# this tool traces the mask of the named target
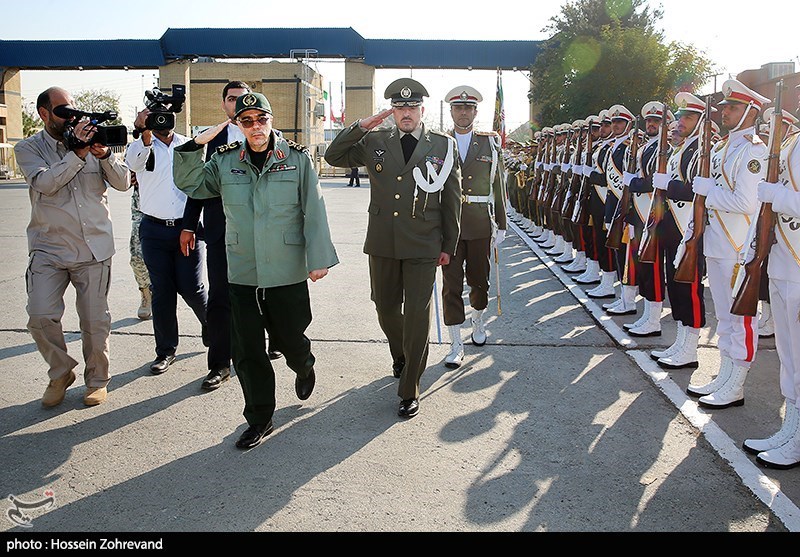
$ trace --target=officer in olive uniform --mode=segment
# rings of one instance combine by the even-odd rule
[[[478,132],[473,129],[478,103],[482,101],[482,95],[472,87],[464,85],[453,88],[444,98],[449,103],[454,124],[453,136],[456,140],[460,159],[462,178],[462,210],[460,235],[455,255],[442,270],[443,279],[442,304],[445,324],[448,328],[452,348],[445,360],[445,366],[458,368],[465,356],[460,327],[465,320],[463,293],[464,279],[470,288],[469,299],[472,310],[472,343],[481,347],[486,341],[483,314],[488,304],[489,282],[491,266],[491,250],[502,242],[506,233],[505,192],[502,177],[504,173],[499,135],[494,132]]]
[[[318,281],[339,261],[330,236],[324,201],[315,168],[306,148],[286,139],[272,128],[272,109],[266,97],[259,93],[248,92],[237,97],[234,118],[245,137],[245,143],[237,141],[218,147],[208,162],[203,163],[203,148],[229,121],[207,130],[175,151],[173,172],[176,185],[189,196],[200,199],[221,196],[226,222],[225,237],[231,310],[232,356],[245,398],[244,416],[249,426],[235,443],[239,449],[256,447],[273,429],[272,418],[276,406],[274,370],[267,352],[264,330],[268,333],[271,345],[285,356],[286,365],[296,373],[295,392],[303,401],[311,395],[315,382],[315,358],[305,331],[312,320],[307,279]]]
[[[398,394],[401,399],[398,415],[407,418],[416,415],[419,409],[419,382],[427,363],[432,294],[437,265],[447,265],[456,251],[461,215],[461,180],[456,142],[449,136],[427,130],[421,122],[423,97],[428,95],[426,89],[414,79],[403,78],[390,83],[384,97],[391,100],[392,108],[356,122],[338,134],[326,150],[325,160],[334,167],[366,167],[370,182],[369,219],[364,251],[369,257],[371,289],[380,325],[388,340],[395,377],[399,377]],[[391,114],[396,123],[391,128],[377,128]]]

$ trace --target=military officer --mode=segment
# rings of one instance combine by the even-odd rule
[[[371,185],[368,226],[364,249],[369,258],[371,293],[380,325],[388,339],[395,377],[399,377],[398,394],[401,400],[397,414],[405,419],[415,416],[419,410],[419,382],[427,364],[432,295],[437,266],[449,264],[456,251],[459,233],[462,204],[461,178],[456,140],[446,135],[428,130],[422,122],[423,98],[430,95],[422,84],[410,78],[402,78],[390,83],[383,96],[391,101],[391,108],[356,122],[339,133],[326,150],[325,160],[334,167],[366,167]],[[390,116],[394,117],[394,125],[388,128],[377,128]]]
[[[665,190],[667,202],[663,217],[656,229],[657,255],[655,265],[663,267],[672,316],[677,325],[676,341],[666,349],[651,352],[651,358],[655,359],[660,367],[668,369],[698,368],[697,348],[699,340],[700,329],[706,325],[703,277],[705,273],[705,259],[700,255],[698,263],[698,279],[691,284],[674,281],[675,267],[674,260],[678,248],[691,220],[693,210],[692,173],[690,168],[698,148],[699,134],[702,128],[701,119],[706,107],[706,102],[688,92],[678,92],[675,98],[677,125],[675,133],[680,137],[680,142],[672,149],[665,173],[655,172],[652,180],[654,189]]]
[[[780,169],[777,183],[762,181],[758,184],[758,200],[763,203],[772,203],[772,209],[777,215],[775,230],[776,243],[770,248],[768,266],[770,297],[775,325],[775,342],[780,361],[780,391],[786,401],[782,425],[776,433],[765,439],[747,439],[744,443],[744,450],[757,455],[757,462],[767,467],[779,469],[788,469],[800,465],[800,359],[796,350],[800,343],[800,328],[797,321],[800,310],[800,257],[800,198],[800,151],[797,147],[800,136],[797,118],[783,110],[783,126],[790,131],[781,148]],[[767,111],[763,118],[769,122]]]
[[[730,131],[725,139],[715,145],[711,154],[711,178],[696,177],[693,182],[693,192],[698,195],[704,195],[708,218],[703,237],[703,249],[715,312],[718,321],[717,330],[721,364],[719,372],[714,380],[704,385],[690,384],[687,390],[689,394],[700,397],[698,402],[702,407],[723,408],[742,405],[744,401],[744,383],[757,349],[758,337],[757,318],[733,315],[730,311],[733,297],[732,277],[747,237],[749,225],[758,211],[757,188],[758,182],[765,177],[767,148],[756,132],[755,123],[762,106],[770,100],[731,78],[722,85],[724,99],[720,102],[722,125]]]
[[[468,85],[454,87],[444,98],[449,105],[454,125],[453,134],[456,140],[461,165],[462,185],[461,227],[456,251],[449,264],[442,267],[442,303],[444,319],[451,340],[451,349],[445,360],[446,367],[457,368],[465,356],[460,327],[466,318],[463,297],[464,278],[470,288],[469,297],[471,309],[472,343],[477,346],[484,345],[487,337],[484,322],[484,313],[488,303],[492,247],[497,248],[504,239],[506,231],[506,214],[504,208],[506,195],[501,178],[504,171],[502,167],[500,136],[495,132],[478,132],[473,127],[479,104],[483,99],[479,91]]]
[[[272,128],[272,107],[262,93],[247,92],[236,99],[234,118],[246,140],[220,145],[207,163],[203,161],[203,148],[228,124],[228,120],[202,133],[176,150],[173,171],[176,185],[188,195],[198,199],[221,197],[225,217],[229,291],[231,307],[231,340],[234,366],[239,376],[245,402],[244,415],[248,426],[236,442],[237,448],[248,449],[256,446],[273,431],[272,418],[276,407],[275,374],[268,353],[264,333],[266,329],[272,346],[284,355],[287,366],[296,373],[295,392],[300,400],[309,399],[315,385],[315,357],[305,332],[312,319],[308,281],[316,282],[328,275],[328,269],[339,262],[331,240],[324,201],[312,160],[304,146],[287,140]]]

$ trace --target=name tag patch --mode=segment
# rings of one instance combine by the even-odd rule
[[[267,172],[270,173],[286,171],[294,170],[298,169],[296,165],[277,164],[269,168]]]
[[[491,163],[493,158],[487,155],[484,155],[476,158],[477,161],[482,162]]]
[[[230,171],[231,174],[240,175],[245,175],[246,173],[246,171],[242,169],[234,168],[233,167]]]

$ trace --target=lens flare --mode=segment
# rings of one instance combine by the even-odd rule
[[[564,60],[564,69],[566,73],[573,73],[578,74],[591,71],[599,61],[601,54],[601,46],[598,41],[590,37],[579,37],[567,47]]]

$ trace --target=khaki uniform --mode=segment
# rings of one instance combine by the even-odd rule
[[[492,240],[495,228],[506,231],[505,190],[502,178],[505,172],[499,146],[499,136],[493,132],[489,133],[473,132],[469,148],[461,164],[462,184],[461,230],[456,252],[449,265],[443,267],[443,305],[444,321],[446,325],[457,325],[465,322],[465,311],[462,296],[464,279],[470,287],[470,306],[477,310],[484,310],[488,304],[488,297]]]
[[[364,132],[357,122],[338,134],[326,150],[325,159],[332,166],[345,168],[366,167],[370,183],[369,219],[364,252],[370,256],[372,299],[376,306],[379,322],[388,339],[391,355],[395,359],[406,357],[398,388],[398,395],[404,400],[419,398],[419,379],[427,364],[432,292],[439,253],[455,254],[461,218],[461,176],[458,164],[454,162],[441,190],[435,193],[427,193],[416,185],[414,175],[416,169],[424,176],[428,175],[428,162],[437,173],[443,168],[449,148],[457,156],[455,141],[446,135],[426,130],[422,124],[420,137],[408,163],[404,160],[398,127]]]

